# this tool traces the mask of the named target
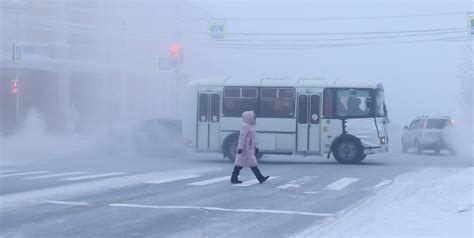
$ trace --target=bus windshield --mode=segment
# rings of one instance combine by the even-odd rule
[[[340,117],[349,118],[349,117],[360,118],[378,116],[384,116],[384,108],[383,91],[379,90],[354,88],[342,88],[340,89],[324,89],[324,116],[327,118],[336,118]]]

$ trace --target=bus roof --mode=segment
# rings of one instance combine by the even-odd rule
[[[382,84],[368,81],[358,81],[336,80],[329,80],[322,78],[299,78],[279,77],[281,78],[274,77],[256,78],[252,79],[246,78],[232,78],[228,77],[226,78],[206,78],[202,79],[194,80],[188,83],[188,85],[193,86],[244,86],[267,87],[319,87],[324,88],[328,87],[357,88],[374,88],[383,89]]]

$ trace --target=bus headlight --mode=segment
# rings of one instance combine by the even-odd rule
[[[381,137],[379,138],[380,140],[380,144],[385,144],[386,142],[386,141],[385,137]]]

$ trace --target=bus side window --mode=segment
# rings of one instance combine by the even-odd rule
[[[258,95],[258,91],[256,87],[237,87],[232,86],[224,88],[224,94],[222,112],[223,117],[240,117],[244,111],[253,111],[257,112]]]
[[[320,96],[318,95],[311,95],[311,124],[319,124],[320,118]]]
[[[277,118],[291,118],[295,116],[295,90],[292,88],[262,88],[261,91],[259,117]]]
[[[307,95],[300,95],[298,101],[298,123],[301,124],[307,124],[308,114],[307,106],[308,104]]]
[[[211,97],[211,122],[219,122],[220,118],[220,98],[219,94],[212,94]]]
[[[335,90],[331,89],[325,89],[324,92],[324,102],[323,100],[324,105],[323,109],[324,111],[323,115],[327,118],[330,118],[334,116],[334,108]]]
[[[209,120],[207,119],[208,113],[209,98],[208,94],[200,94],[199,97],[199,111],[198,113],[200,122],[206,122]]]

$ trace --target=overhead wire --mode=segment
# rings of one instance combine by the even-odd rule
[[[308,18],[264,18],[246,17],[248,18],[242,17],[183,17],[184,19],[196,21],[257,21],[330,21],[353,20],[359,20],[382,19],[407,18],[428,17],[453,15],[466,14],[466,12],[456,11],[451,12],[430,13],[422,14],[416,14],[394,15],[369,16],[347,17],[330,17]]]
[[[229,44],[205,44],[193,42],[192,44],[199,47],[220,48],[247,49],[306,49],[329,48],[339,47],[356,46],[384,45],[397,44],[419,43],[426,42],[439,42],[462,41],[473,41],[473,39],[469,37],[465,36],[466,37],[458,37],[440,38],[417,40],[396,41],[384,42],[369,42],[353,43],[331,44],[288,44],[284,45],[282,44],[278,45],[274,44]]]
[[[465,28],[453,28],[446,28],[414,29],[407,30],[385,31],[343,32],[228,32],[224,33],[230,39],[218,40],[210,40],[204,41],[200,38],[184,37],[188,34],[193,35],[209,35],[209,32],[185,32],[180,35],[181,39],[192,44],[197,44],[202,46],[217,47],[238,47],[243,48],[260,47],[273,47],[277,48],[294,47],[324,47],[365,45],[418,42],[437,41],[441,39],[431,39],[427,37],[460,34],[467,32]],[[128,37],[145,40],[170,39],[176,38],[176,35],[171,33],[166,35],[147,32],[133,32],[126,28],[111,28],[92,26],[88,24],[80,23],[75,23],[46,19],[38,17],[26,16],[21,19],[30,24],[26,26],[30,28],[60,31],[67,31],[73,33],[95,34],[99,31],[103,31],[115,33],[122,33]],[[458,14],[463,12],[447,12],[445,13],[404,15],[390,16],[331,18],[295,18],[292,20],[324,20],[347,19],[368,19],[387,18],[436,16]],[[378,39],[394,39],[413,38],[418,36],[420,39],[409,40],[396,42],[351,42],[340,44],[335,44],[330,42],[344,41],[354,41]],[[443,38],[440,40],[459,41],[473,40],[470,38],[465,38],[453,36],[449,38]],[[267,37],[267,39],[233,38],[231,36],[256,36]],[[341,38],[300,38],[303,37],[319,37],[321,36],[346,36]],[[266,20],[282,20],[288,18],[266,18]],[[323,42],[325,41],[330,43],[324,44],[308,44],[314,42]],[[235,21],[238,18],[228,18]],[[12,22],[7,22],[7,24],[15,24]],[[279,44],[267,44],[269,43],[281,43]],[[249,20],[252,18],[241,18]],[[253,42],[264,42],[256,44]]]

